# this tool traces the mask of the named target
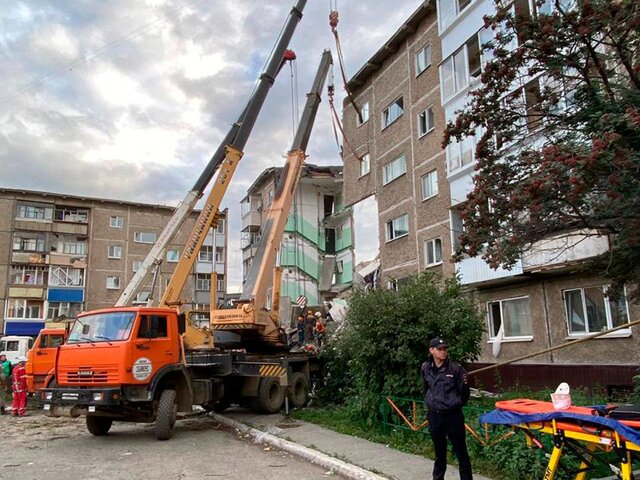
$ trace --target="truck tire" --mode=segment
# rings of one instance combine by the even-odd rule
[[[277,413],[281,408],[284,401],[284,395],[285,393],[283,387],[281,386],[277,377],[264,377],[260,379],[258,390],[257,405],[259,410],[265,413]]]
[[[302,408],[307,405],[309,399],[310,385],[309,380],[305,374],[301,372],[296,372],[292,375],[291,386],[291,393],[289,397],[292,405],[296,408]]]
[[[103,436],[107,435],[112,425],[113,421],[111,418],[91,415],[86,415],[86,425],[88,430],[92,435],[97,436]]]
[[[175,424],[177,415],[176,394],[175,390],[164,390],[161,394],[158,404],[155,423],[155,435],[158,440],[167,440],[171,438],[172,433],[172,429]]]

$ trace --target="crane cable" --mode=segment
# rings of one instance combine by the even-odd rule
[[[359,122],[364,123],[361,111],[356,104],[355,100],[349,87],[344,66],[344,59],[338,32],[337,28],[339,20],[339,15],[337,9],[337,0],[330,0],[330,6],[329,23],[335,39],[336,47],[340,69],[344,85],[344,88],[350,103],[351,103],[357,113]]]
[[[357,154],[351,145],[348,140],[336,109],[334,100],[335,88],[333,82],[333,72],[330,78],[330,82],[328,86],[328,102],[331,114],[332,114],[332,125],[336,142],[340,151],[341,158],[343,155],[342,147],[340,145],[336,128],[340,130],[344,143],[355,157],[358,161],[362,161],[362,157]]]
[[[299,119],[298,89],[297,63],[294,59],[289,61],[290,72],[291,94],[291,102],[292,124],[292,129],[294,138],[296,134],[296,127],[298,123]]]

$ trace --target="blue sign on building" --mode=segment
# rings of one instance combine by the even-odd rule
[[[63,289],[49,288],[47,295],[47,300],[50,302],[75,302],[75,303],[84,301],[84,289]]]

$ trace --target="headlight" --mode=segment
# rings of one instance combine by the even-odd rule
[[[53,394],[52,392],[45,392],[43,396],[44,396],[44,400],[52,400]]]
[[[93,401],[94,401],[98,402],[103,400],[103,393],[93,393],[92,397]]]

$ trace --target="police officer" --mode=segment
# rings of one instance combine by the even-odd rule
[[[470,395],[466,371],[457,363],[448,358],[448,343],[440,337],[436,337],[430,340],[429,349],[432,359],[426,361],[422,364],[421,371],[424,384],[424,400],[428,410],[429,431],[434,445],[435,455],[435,461],[432,480],[444,480],[447,463],[447,437],[451,443],[459,464],[459,474],[461,480],[472,480],[471,464],[466,445],[466,437],[462,407],[467,403]]]

